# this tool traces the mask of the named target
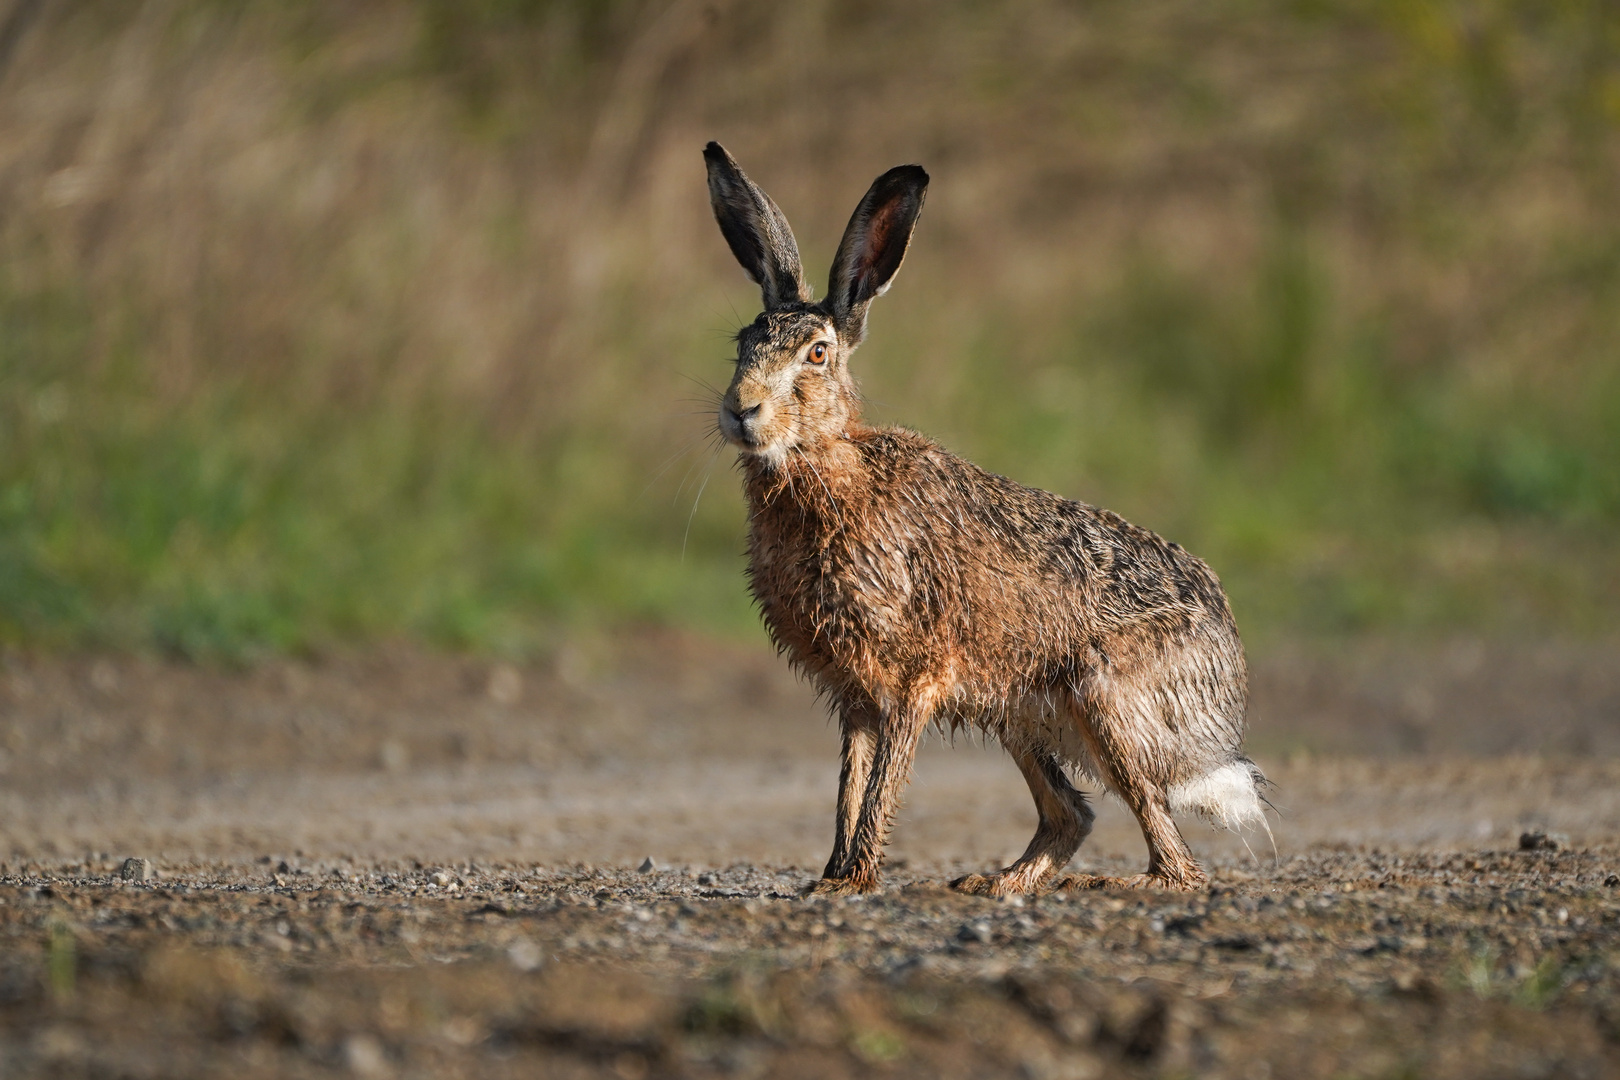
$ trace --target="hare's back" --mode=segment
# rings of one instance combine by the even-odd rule
[[[899,465],[900,454],[888,467],[913,473],[937,526],[980,560],[998,565],[1034,587],[1059,582],[1087,597],[1092,617],[1104,624],[1136,624],[1146,620],[1183,630],[1212,625],[1233,629],[1229,604],[1212,569],[1184,548],[1107,510],[1024,485],[991,473],[908,432],[910,468]],[[891,443],[889,450],[902,450],[902,444]]]
[[[1128,622],[1148,615],[1177,622],[1200,623],[1211,620],[1231,627],[1232,619],[1227,599],[1217,577],[1205,563],[1178,545],[1107,510],[1072,502],[1073,514],[1081,523],[1083,557],[1094,580],[1099,614]]]

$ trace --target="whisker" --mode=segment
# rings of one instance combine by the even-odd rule
[[[712,474],[712,466],[718,456],[720,448],[717,446],[710,456],[708,466],[705,471],[704,479],[696,494],[691,512],[689,514],[683,538],[681,553],[681,563],[684,563],[691,527],[698,509],[702,495]]]
[[[702,437],[711,446],[709,467],[712,467],[712,458],[725,449],[728,444],[724,435],[716,425],[710,428]],[[679,499],[689,481],[697,462],[693,461],[688,467],[672,499],[672,505]]]
[[[680,400],[676,403],[691,406],[698,406],[698,408],[673,411],[662,415],[669,416],[706,416],[713,417],[718,413],[719,400],[689,398]]]
[[[683,372],[681,377],[695,384],[712,396],[717,401],[724,396],[724,392],[715,385],[698,376]]]
[[[676,505],[682,496],[693,474],[701,459],[695,459],[689,463],[671,498],[671,506]],[[718,447],[711,449],[711,456],[718,452]]]
[[[840,531],[844,532],[848,531],[847,525],[842,517],[841,510],[817,468],[801,448],[795,448],[801,458],[810,469],[827,496],[831,508],[839,523]]]
[[[698,443],[707,438],[707,433],[689,437],[657,471],[638,495],[638,499],[645,497],[652,486],[695,447]]]
[[[708,402],[691,399],[677,404],[697,405],[702,407],[693,409],[678,409],[662,412],[647,414],[651,416],[657,416],[663,418],[669,418],[695,416],[710,417],[714,416],[717,411],[714,405]]]
[[[740,328],[744,323],[729,292],[723,292],[728,307],[732,313],[733,326]],[[710,333],[723,334],[732,338],[736,337],[737,330],[727,330],[716,327],[711,329]],[[717,307],[711,305],[710,313],[716,321],[723,321],[725,313]]]

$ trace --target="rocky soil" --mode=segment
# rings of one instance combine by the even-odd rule
[[[649,634],[527,669],[393,652],[218,672],[130,659],[6,657],[0,682],[0,1076],[445,1076],[1596,1077],[1620,1074],[1620,763],[1606,753],[1618,729],[1615,652],[1443,646],[1425,662],[1386,646],[1278,659],[1256,671],[1255,749],[1277,785],[1276,847],[1186,826],[1213,882],[1193,895],[1099,891],[1000,901],[954,895],[941,882],[1017,855],[1034,822],[1015,769],[992,747],[930,745],[898,828],[884,893],[841,901],[802,897],[830,833],[834,734],[801,688],[766,654]],[[1119,873],[1141,868],[1141,841],[1121,807],[1101,801],[1099,828],[1075,866]],[[1362,713],[1363,753],[1348,753]]]

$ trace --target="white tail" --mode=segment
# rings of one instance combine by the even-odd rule
[[[1259,781],[1255,767],[1246,760],[1240,760],[1220,767],[1196,779],[1171,786],[1167,794],[1172,812],[1199,816],[1219,826],[1235,831],[1258,827],[1271,833],[1264,817],[1264,805],[1259,793]]]

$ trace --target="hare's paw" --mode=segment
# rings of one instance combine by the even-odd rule
[[[967,894],[997,897],[1034,893],[1040,889],[1040,881],[1027,876],[1003,871],[991,875],[969,874],[951,882],[951,889]]]
[[[1053,891],[1074,891],[1117,887],[1121,879],[1089,874],[1066,875],[1053,882],[1051,887]]]
[[[1144,873],[1125,877],[1083,874],[1067,876],[1053,884],[1053,889],[1059,891],[1098,889],[1155,889],[1187,891],[1200,887],[1204,881],[1187,878],[1172,878],[1164,875]]]
[[[972,895],[990,895],[994,877],[977,874],[970,874],[953,880],[949,886],[954,890]]]
[[[842,878],[824,877],[811,884],[806,891],[807,896],[849,896],[877,892],[879,888],[877,879],[860,876],[851,876]]]
[[[1070,891],[1104,889],[1137,889],[1158,887],[1162,884],[1161,880],[1148,874],[1140,874],[1127,877],[1105,875],[1080,874],[1066,876],[1053,884],[1054,891]]]

